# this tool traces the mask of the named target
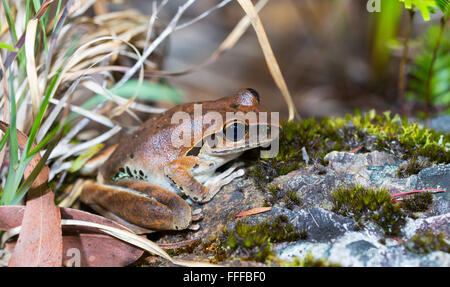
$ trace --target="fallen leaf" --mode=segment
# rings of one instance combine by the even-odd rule
[[[254,208],[237,214],[236,217],[243,217],[251,215],[253,215],[266,212],[271,210],[271,207],[257,207],[259,208]]]
[[[44,166],[32,184],[27,196],[27,200],[22,222],[21,223],[22,227],[17,244],[9,262],[9,266],[15,267],[22,266],[61,266],[62,262],[62,244],[61,221],[59,208],[54,204],[54,195],[47,184],[49,173],[48,167]],[[30,175],[41,159],[40,154],[36,155],[27,166],[24,173],[24,180]],[[17,129],[17,138],[19,147],[22,151],[26,147],[27,136]],[[7,127],[6,123],[0,122],[0,128],[5,131]]]
[[[144,251],[132,245],[103,233],[93,228],[78,226],[62,226],[63,242],[62,262],[64,266],[101,267],[118,267],[130,265],[142,256]],[[109,219],[86,212],[74,209],[66,208],[60,208],[61,218],[91,222],[118,228],[123,230],[130,231],[125,227]],[[20,226],[25,210],[25,206],[0,206],[0,230],[8,230]],[[16,244],[13,242],[8,242],[8,248],[14,248]]]

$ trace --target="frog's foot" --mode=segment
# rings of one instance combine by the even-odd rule
[[[201,162],[197,157],[189,156],[176,160],[172,162],[165,168],[165,172],[169,179],[185,194],[194,201],[202,203],[207,202],[215,196],[222,186],[228,184],[234,179],[245,174],[243,169],[235,171],[241,164],[235,164],[222,173],[212,177],[203,184],[202,184],[189,172]]]
[[[202,209],[200,208],[193,210],[191,214],[191,219],[192,221],[188,228],[189,230],[196,231],[200,229],[200,225],[197,223],[195,223],[199,221],[203,218]]]
[[[148,230],[180,230],[188,228],[191,222],[192,215],[190,206],[180,197],[172,192],[155,185],[143,182],[137,182],[130,180],[122,180],[117,182],[120,186],[114,186],[98,184],[89,182],[84,185],[81,197],[82,201],[91,206],[96,206],[99,213],[114,220],[120,219],[135,226],[142,227]]]
[[[234,164],[229,168],[223,172],[205,182],[205,186],[209,191],[209,195],[205,199],[205,201],[209,201],[221,188],[223,186],[228,184],[236,178],[243,176],[245,173],[244,169],[240,169],[236,171],[234,170],[237,168],[241,166],[243,164],[237,163],[235,164]]]
[[[227,182],[221,185],[222,186],[227,184],[237,177],[239,177],[243,175],[244,174],[244,170],[243,169],[237,170],[239,171],[234,172],[237,168],[243,166],[243,163],[234,163],[232,166],[223,172],[211,178],[204,183],[205,186],[211,186],[215,184],[217,184],[221,182]]]
[[[191,216],[193,222],[201,220],[203,217],[202,213],[202,209],[200,208],[193,210]]]

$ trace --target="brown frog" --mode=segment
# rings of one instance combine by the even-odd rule
[[[239,164],[234,164],[221,173],[215,172],[218,168],[235,159],[246,150],[262,146],[268,146],[278,136],[279,123],[270,124],[270,117],[263,118],[259,112],[267,112],[261,107],[258,93],[252,89],[242,89],[233,96],[213,101],[183,104],[175,107],[146,122],[134,133],[122,139],[106,161],[100,167],[96,183],[90,182],[84,185],[81,200],[88,204],[101,214],[119,221],[139,233],[160,230],[198,229],[198,225],[190,224],[201,218],[199,209],[192,211],[189,202],[204,203],[212,199],[222,187],[238,177],[244,175],[244,169],[238,169]],[[259,118],[246,117],[255,113]],[[185,202],[183,195],[189,198]],[[261,137],[263,133],[269,135]]]

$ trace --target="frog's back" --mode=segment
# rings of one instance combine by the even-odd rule
[[[183,107],[191,104],[187,104],[178,106],[148,120],[135,132],[121,139],[116,149],[102,166],[99,170],[104,182],[110,182],[120,178],[130,177],[147,181],[149,177],[154,177],[162,174],[164,165],[184,155],[186,151],[181,147],[177,148],[172,145],[171,140],[172,135],[177,125],[171,123],[172,116],[175,112],[183,110]]]

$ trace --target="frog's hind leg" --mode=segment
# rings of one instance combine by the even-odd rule
[[[148,183],[129,180],[121,180],[116,183],[121,186],[115,186],[99,184],[88,182],[84,185],[80,200],[91,206],[103,215],[114,220],[120,218],[133,225],[149,230],[180,230],[188,228],[192,220],[191,209],[189,205],[179,196],[163,188]]]

